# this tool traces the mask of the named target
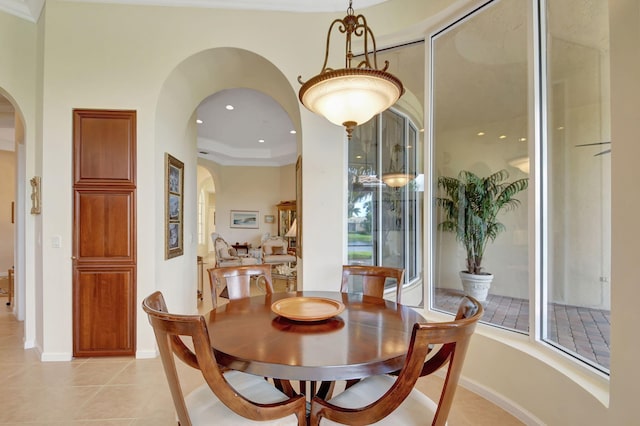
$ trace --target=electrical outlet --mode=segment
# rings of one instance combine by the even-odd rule
[[[608,283],[609,281],[609,277],[605,276],[600,276],[600,282],[604,283]]]

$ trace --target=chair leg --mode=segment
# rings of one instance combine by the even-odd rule
[[[277,379],[273,379],[274,384],[277,389],[278,389],[290,398],[296,396],[296,393],[292,386],[290,381],[289,380]]]
[[[335,386],[335,382],[331,381],[323,381],[317,391],[316,396],[320,397],[322,399],[327,400],[332,398]]]

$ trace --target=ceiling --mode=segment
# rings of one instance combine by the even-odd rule
[[[519,30],[520,37],[514,37],[514,28],[526,28],[526,16],[494,7],[487,11],[487,19],[473,20],[478,24],[465,26],[463,31],[451,30],[438,37],[440,69],[444,70],[444,77],[439,79],[444,95],[435,100],[447,100],[437,105],[441,127],[446,128],[448,123],[494,122],[499,117],[523,115],[527,107],[524,97],[510,96],[514,84],[487,84],[505,79],[526,89],[526,51],[520,48],[526,43],[524,30]],[[195,115],[204,122],[198,125],[198,157],[209,159],[223,165],[278,166],[295,163],[297,135],[288,133],[294,128],[290,118],[277,102],[263,93],[247,89],[239,88],[213,93],[200,104]],[[566,70],[582,67],[581,58],[585,55],[577,55],[575,46],[592,46],[596,51],[605,50],[608,43],[605,11],[594,7],[568,24],[551,20],[550,32],[558,49],[562,46],[559,40],[570,42],[571,48],[567,47],[560,56],[552,61],[555,65],[554,73],[561,77]],[[251,9],[267,9],[313,11],[346,11],[347,0],[102,0],[103,3],[127,3]],[[406,48],[384,51],[380,59],[388,59],[391,65],[389,71],[401,78],[408,91],[403,98],[416,93],[416,105],[423,105],[424,60],[422,47]],[[32,10],[45,0],[0,0],[0,10]],[[0,117],[0,144],[9,137],[6,127],[7,105],[0,95],[0,114],[5,113],[5,118]],[[478,92],[487,93],[484,106],[479,108],[468,101]],[[385,0],[354,0],[358,9],[379,3]],[[467,81],[457,76],[459,72],[468,72],[470,67],[474,67],[475,79]],[[571,16],[567,10],[562,9],[552,16]],[[236,108],[232,112],[225,109],[226,105],[232,105]],[[500,45],[504,48],[493,53],[495,45]],[[582,0],[571,0],[566,3],[574,4]],[[495,25],[506,21],[512,25]],[[68,0],[90,2],[99,0]],[[587,33],[588,39],[580,38]],[[564,8],[566,2],[559,2]]]
[[[203,122],[198,125],[198,157],[211,160],[223,165],[268,166],[278,166],[295,163],[297,155],[296,135],[289,132],[294,128],[291,120],[284,110],[273,98],[254,90],[240,88],[226,90],[212,94],[201,103],[197,110],[197,118]],[[348,0],[68,0],[80,2],[111,3],[212,8],[260,10],[277,10],[303,12],[346,12]],[[45,0],[0,0],[0,10],[33,22],[37,20]],[[355,0],[355,11],[380,3],[386,0]],[[0,122],[0,139],[3,139],[2,124]],[[235,107],[232,111],[226,109],[227,104]],[[0,94],[0,106],[5,101]]]
[[[194,7],[251,10],[266,10],[308,12],[329,12],[346,11],[348,4],[348,0],[67,0],[73,2],[116,4],[132,4],[152,6]],[[0,10],[4,11],[34,22],[36,22],[46,0],[0,0]],[[386,1],[387,0],[356,0],[354,8],[361,9]]]
[[[289,133],[295,129],[290,118],[281,106],[271,97],[253,89],[239,88],[220,91],[206,98],[197,109],[197,119],[203,122],[198,124],[198,156],[223,165],[278,166],[295,163],[297,154],[296,134]],[[226,106],[232,106],[234,110],[229,110]]]

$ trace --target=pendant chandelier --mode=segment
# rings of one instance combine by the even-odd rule
[[[383,173],[382,180],[388,187],[399,188],[408,184],[415,176],[404,172],[404,167],[398,167],[399,159],[399,153],[403,152],[403,148],[400,144],[396,144],[393,148],[390,161],[389,172]]]
[[[303,105],[311,111],[324,117],[334,124],[345,126],[349,140],[354,128],[392,106],[404,92],[402,82],[395,76],[387,72],[390,63],[386,60],[383,68],[378,70],[375,38],[363,15],[355,15],[350,0],[345,19],[335,19],[331,24],[327,36],[324,64],[319,74],[304,83],[299,75],[298,80],[302,86],[299,92],[299,98]],[[345,67],[340,69],[327,68],[331,33],[336,25],[339,31],[345,34]],[[353,53],[351,49],[353,36],[363,38],[364,59],[352,68]],[[369,41],[374,49],[369,53]]]

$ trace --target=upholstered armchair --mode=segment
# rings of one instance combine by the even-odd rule
[[[296,256],[289,253],[288,250],[288,244],[286,240],[279,236],[269,238],[262,243],[263,259],[263,263],[270,264],[288,264],[296,261]]]
[[[229,245],[218,233],[212,233],[211,236],[214,246],[216,261],[216,267],[238,266],[245,265],[253,265],[258,263],[257,259],[247,255],[239,256],[234,248]]]

